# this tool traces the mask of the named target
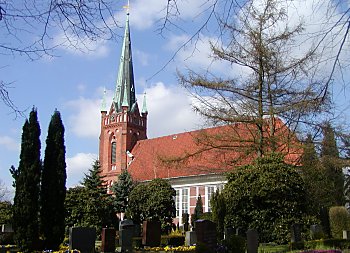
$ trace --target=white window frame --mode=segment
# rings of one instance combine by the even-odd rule
[[[205,198],[204,211],[206,212],[210,212],[211,210],[210,205],[210,201],[211,195],[209,198],[209,190],[207,189],[212,188],[213,188],[213,193],[211,194],[214,194],[219,188],[219,192],[220,190],[221,192],[224,187],[224,184],[212,184],[210,185],[206,185],[205,188]]]
[[[177,194],[178,192],[180,196],[176,195],[175,199],[176,213],[176,218],[179,218],[179,222],[180,226],[183,222],[182,221],[182,214],[184,213],[188,213],[189,215],[190,205],[190,189],[189,187],[185,187],[183,188],[179,188],[175,189]],[[183,203],[186,202],[187,204],[187,210],[184,210],[183,207]],[[187,190],[187,195],[185,198],[187,199],[184,199],[184,190]]]

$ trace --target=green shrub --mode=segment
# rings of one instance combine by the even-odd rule
[[[202,243],[197,243],[195,251],[195,253],[214,253],[214,250],[211,249],[206,245]]]
[[[349,240],[341,239],[324,239],[320,240],[308,241],[304,243],[304,249],[328,249],[332,248],[343,249],[350,249],[350,242]]]
[[[335,206],[330,208],[329,213],[330,224],[331,232],[332,237],[338,239],[342,239],[343,234],[343,230],[349,230],[350,220],[350,215],[346,208],[343,206]]]
[[[181,235],[177,236],[170,235],[168,236],[162,236],[161,239],[161,245],[166,246],[172,246],[176,247],[179,246],[183,246],[185,242],[185,236]]]
[[[305,248],[305,245],[304,241],[300,241],[302,242],[290,242],[289,244],[289,248],[292,250],[300,250]]]
[[[0,245],[11,245],[15,244],[14,241],[14,233],[0,233]]]
[[[208,220],[213,221],[212,213],[210,212],[204,212],[206,213],[202,213],[199,217],[199,219]]]
[[[224,246],[226,247],[228,253],[245,253],[247,248],[246,242],[245,238],[240,236],[234,235],[231,236],[223,241]]]

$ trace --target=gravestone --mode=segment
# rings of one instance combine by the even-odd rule
[[[96,231],[95,228],[81,227],[71,227],[69,231],[69,250],[78,250],[82,253],[92,253],[96,250],[95,249]]]
[[[344,230],[343,231],[343,239],[350,240],[350,231]]]
[[[229,238],[235,234],[235,228],[231,227],[225,227],[224,230],[224,239],[228,239]]]
[[[146,246],[155,247],[156,247],[160,246],[161,238],[161,225],[160,221],[145,221],[143,222],[142,237],[142,244]]]
[[[235,228],[235,234],[236,236],[240,236],[245,237],[246,235],[246,231],[240,227],[236,227],[238,228]]]
[[[250,253],[258,253],[259,241],[258,237],[259,238],[257,230],[253,229],[249,229],[247,232],[247,252]]]
[[[104,228],[102,229],[101,238],[101,252],[115,252],[116,245],[115,241],[116,237],[116,230],[113,228]]]
[[[216,224],[214,222],[207,220],[199,220],[195,221],[195,229],[197,241],[197,243],[200,243],[206,246],[210,249],[215,250],[217,242],[216,228]]]
[[[301,242],[301,228],[300,224],[293,224],[291,227],[291,242]]]
[[[185,235],[185,246],[191,246],[197,243],[197,241],[196,232],[194,231],[187,231]]]
[[[315,224],[310,226],[310,235],[312,240],[314,240],[321,239],[323,235],[323,230],[321,225],[319,224]]]
[[[122,252],[132,252],[132,239],[135,233],[135,227],[133,221],[128,219],[126,219],[119,222],[119,243]]]
[[[2,224],[1,227],[1,232],[4,233],[12,233],[14,232],[11,224]]]

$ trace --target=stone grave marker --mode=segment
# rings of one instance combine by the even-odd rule
[[[350,231],[344,230],[343,231],[343,239],[350,240]]]
[[[12,226],[12,224],[2,224],[1,227],[1,232],[4,233],[12,233],[14,232]]]
[[[146,246],[155,247],[160,246],[161,238],[161,225],[160,221],[145,221],[143,222],[142,237],[142,244]]]
[[[301,225],[299,224],[293,224],[291,227],[291,242],[301,242]]]
[[[195,230],[197,241],[197,243],[200,243],[207,246],[209,248],[213,250],[215,250],[217,242],[216,228],[216,224],[214,222],[207,220],[198,220],[196,221],[195,222]]]
[[[191,246],[197,243],[197,241],[196,232],[194,231],[187,231],[185,235],[185,246]]]
[[[247,234],[247,252],[250,253],[256,253],[258,252],[259,242],[259,236],[257,230],[253,229],[248,229]]]
[[[233,227],[225,227],[224,230],[224,239],[227,239],[231,237],[231,236],[235,234],[235,228]]]
[[[96,250],[95,249],[96,231],[95,228],[81,227],[71,227],[69,231],[69,250],[73,250],[77,249],[78,250],[82,253],[92,253]]]
[[[134,237],[135,231],[135,226],[132,220],[126,219],[119,222],[119,243],[122,252],[132,252],[132,238]]]
[[[319,224],[315,224],[310,226],[310,235],[312,240],[314,240],[321,239],[323,234],[323,230],[321,225]]]
[[[116,246],[115,239],[116,241],[116,230],[113,228],[102,228],[101,237],[101,252],[115,252]]]

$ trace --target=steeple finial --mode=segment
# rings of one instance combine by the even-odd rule
[[[104,88],[103,96],[101,104],[101,112],[107,111],[106,102],[106,88]]]
[[[135,102],[136,104],[136,98],[134,84],[133,66],[131,48],[131,44],[129,24],[129,0],[128,2],[128,6],[126,6],[127,11],[127,15],[123,43],[118,74],[116,85],[116,89],[114,99],[117,111],[121,111],[121,106],[129,106],[129,111]]]
[[[146,96],[146,92],[144,92],[143,101],[143,103],[141,113],[148,113],[147,107]]]

